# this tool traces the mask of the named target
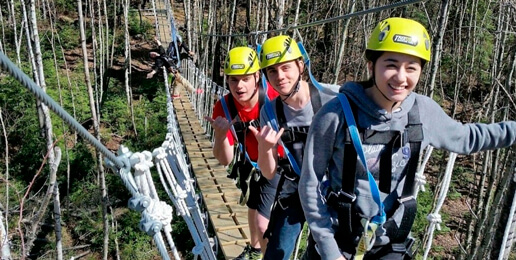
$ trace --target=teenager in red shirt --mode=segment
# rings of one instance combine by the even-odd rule
[[[256,162],[258,158],[258,144],[256,138],[248,128],[250,126],[259,127],[260,109],[264,102],[266,94],[271,100],[278,95],[274,89],[269,87],[266,92],[260,85],[260,67],[256,52],[248,47],[235,47],[228,52],[224,69],[230,93],[224,96],[224,100],[217,101],[214,108],[213,116],[205,118],[211,123],[214,130],[214,137],[213,153],[216,159],[223,165],[229,165],[237,155],[230,177],[238,177],[238,184],[242,191],[240,203],[248,206],[248,219],[251,242],[236,259],[261,259],[261,252],[265,252],[267,240],[263,236],[269,222],[271,209],[279,178],[268,179],[263,177],[257,167]],[[240,146],[236,153],[234,147],[235,143]]]

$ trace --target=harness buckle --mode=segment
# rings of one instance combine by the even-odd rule
[[[341,196],[341,195],[350,200],[351,204],[352,203],[356,200],[356,195],[354,194],[350,194],[341,190],[337,193],[337,196],[340,200]]]
[[[286,205],[284,206],[282,201],[287,202],[288,200],[288,198],[278,198],[277,202],[280,207],[284,210],[286,210],[289,206],[290,205]],[[289,203],[284,203],[287,204]]]
[[[404,197],[400,197],[398,200],[399,203],[402,204],[408,201],[415,199],[416,198],[412,195],[410,196]]]
[[[248,122],[249,127],[250,126],[252,126],[258,129],[260,126],[260,124],[258,120],[254,120],[254,119]]]

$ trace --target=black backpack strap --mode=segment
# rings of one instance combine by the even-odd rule
[[[228,108],[230,115],[233,119],[237,119],[234,125],[235,132],[237,136],[238,140],[238,142],[242,145],[243,151],[247,151],[246,150],[245,143],[245,137],[246,133],[245,129],[245,125],[246,124],[241,121],[237,111],[235,103],[234,98],[230,92],[227,96],[227,102]],[[239,158],[238,160],[244,162],[245,160],[245,152],[244,153],[237,149],[238,154]]]
[[[316,114],[318,110],[322,107],[322,103],[319,91],[313,84],[309,83],[309,90],[311,103],[313,110],[314,115]]]
[[[265,91],[260,85],[258,88],[258,93],[259,97],[258,101],[259,103],[259,109],[261,112],[261,109],[265,102],[265,98],[267,93],[265,93]]]

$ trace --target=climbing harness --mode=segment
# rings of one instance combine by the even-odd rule
[[[230,122],[235,118],[238,120],[231,126],[230,130],[239,148],[233,164],[231,172],[227,177],[236,180],[237,187],[242,191],[241,195],[239,199],[239,204],[243,206],[247,203],[250,193],[249,185],[252,177],[256,182],[261,178],[261,173],[258,164],[252,160],[249,156],[245,146],[246,138],[249,130],[249,126],[252,126],[258,129],[260,126],[259,119],[246,122],[241,121],[240,117],[236,108],[232,94],[230,92],[227,96],[227,103],[224,96],[220,97],[221,104],[225,114],[226,119]],[[257,91],[259,96],[258,106],[260,110],[264,103],[267,95],[263,88],[258,87]]]
[[[342,175],[342,185],[339,191],[329,191],[326,196],[326,203],[338,212],[339,228],[335,236],[340,249],[350,253],[355,252],[355,259],[361,259],[374,245],[376,228],[382,225],[394,246],[405,243],[414,220],[417,206],[414,194],[414,186],[418,157],[423,137],[422,127],[420,121],[417,100],[408,114],[408,123],[403,132],[395,131],[377,131],[365,129],[359,130],[355,122],[357,108],[355,104],[349,102],[345,94],[337,94],[345,115],[347,131],[343,162],[347,173]],[[371,220],[360,217],[354,210],[354,205],[356,198],[355,192],[357,155],[360,159],[361,165],[367,173],[371,194],[380,211]],[[391,193],[391,163],[392,152],[394,148],[402,150],[408,161],[400,179],[405,178],[403,192],[387,215],[380,197],[380,191],[387,194]],[[379,187],[368,168],[362,146],[362,142],[369,144],[385,144],[385,149],[380,159],[380,166]],[[388,219],[402,204],[404,209],[402,220],[399,227],[394,220]],[[359,237],[356,241],[354,237]],[[403,245],[403,250],[407,249]]]

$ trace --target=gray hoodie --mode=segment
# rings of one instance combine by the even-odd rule
[[[390,113],[378,107],[371,99],[367,97],[362,86],[354,82],[349,82],[341,87],[340,92],[345,93],[348,98],[357,105],[358,109],[356,121],[359,127],[381,131],[390,130],[402,131],[408,123],[408,113],[417,99],[424,139],[421,145],[421,151],[429,145],[438,149],[442,149],[461,154],[468,154],[484,150],[500,148],[510,146],[516,142],[516,121],[511,121],[489,124],[472,123],[468,124],[463,124],[450,118],[437,103],[428,97],[414,93],[410,94],[402,103],[401,107]],[[340,190],[344,168],[343,162],[344,150],[344,140],[346,133],[344,113],[338,99],[334,98],[323,106],[313,119],[306,143],[301,176],[298,189],[305,216],[318,247],[322,259],[335,259],[342,255],[334,238],[334,234],[337,227],[337,213],[325,204],[324,197],[327,185],[321,185],[326,179],[333,191]],[[378,214],[378,207],[372,198],[369,185],[367,181],[367,174],[361,167],[357,167],[356,180],[355,188],[356,202],[354,207],[361,216],[369,219]],[[392,161],[392,171],[391,194],[402,194],[404,179],[400,179],[401,174],[409,158],[403,155],[402,149],[393,150]],[[385,145],[362,145],[369,169],[373,176],[379,176],[379,159]],[[375,245],[384,245],[389,243],[389,239],[385,234],[385,230],[381,227],[377,229]],[[381,198],[384,203],[386,212],[391,208],[397,197],[380,192]],[[401,210],[397,210],[392,217],[396,220],[401,219]]]

